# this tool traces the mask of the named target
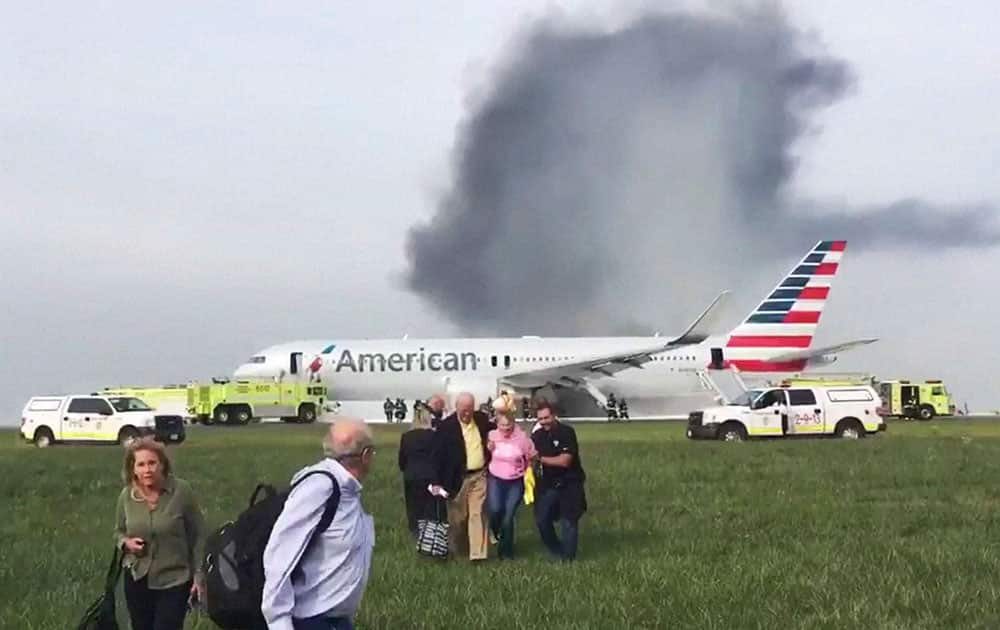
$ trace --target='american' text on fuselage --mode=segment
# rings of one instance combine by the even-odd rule
[[[440,371],[475,371],[478,366],[476,353],[434,352],[426,353],[422,347],[419,352],[399,353],[358,353],[356,357],[347,349],[343,350],[336,364],[335,371],[369,372]]]

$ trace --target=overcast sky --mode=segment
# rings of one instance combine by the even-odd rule
[[[614,29],[647,10],[688,10],[702,3],[506,2],[457,4],[436,2],[385,4],[297,3],[174,3],[143,8],[134,3],[59,3],[6,5],[0,25],[0,213],[0,276],[5,295],[0,317],[0,423],[16,423],[25,400],[33,394],[81,391],[117,384],[155,384],[228,374],[255,350],[277,342],[309,337],[336,338],[459,334],[447,318],[405,288],[407,232],[432,217],[451,180],[456,133],[523,31],[553,12],[593,28]],[[849,64],[856,80],[846,95],[814,118],[815,129],[797,144],[793,192],[826,202],[860,207],[913,197],[944,205],[1000,204],[1000,127],[995,121],[1000,99],[1000,55],[993,2],[796,2],[787,10],[789,23],[812,34],[828,53]],[[873,335],[883,341],[843,357],[838,369],[869,370],[882,376],[941,377],[972,407],[1000,407],[992,363],[1000,347],[993,323],[999,311],[1000,248],[938,249],[930,244],[922,249],[849,252],[820,329],[820,343]],[[735,289],[732,323],[792,264],[777,260],[748,271],[735,264],[726,288]],[[662,313],[662,330],[681,327],[704,305],[679,303]]]

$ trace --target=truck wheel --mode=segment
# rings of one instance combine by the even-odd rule
[[[835,436],[844,439],[851,439],[855,440],[865,438],[866,432],[863,426],[860,422],[854,419],[846,419],[837,424],[835,431]]]
[[[126,448],[128,447],[139,438],[139,434],[137,430],[129,425],[121,429],[118,436],[118,441],[121,446]]]
[[[721,441],[745,441],[747,438],[747,434],[745,428],[740,424],[736,422],[727,422],[722,425],[718,431],[717,437]]]
[[[249,423],[252,417],[252,413],[251,409],[247,406],[241,406],[236,408],[235,415],[235,421],[241,425],[245,425]]]
[[[231,411],[229,407],[225,405],[220,405],[215,408],[213,415],[213,421],[217,424],[225,424],[229,423],[231,416]]]
[[[41,427],[34,433],[33,442],[37,448],[46,448],[54,442],[54,437],[50,429],[46,427]]]
[[[929,405],[922,405],[919,410],[919,416],[920,420],[927,421],[932,420],[935,416],[935,410]]]
[[[299,422],[308,424],[314,422],[316,419],[316,411],[314,406],[310,404],[305,404],[300,407],[298,416]]]

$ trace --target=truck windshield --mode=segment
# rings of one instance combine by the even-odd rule
[[[753,401],[760,396],[763,390],[756,389],[752,389],[746,391],[741,395],[728,403],[731,406],[750,406]]]
[[[150,411],[151,409],[147,404],[138,398],[130,397],[112,397],[109,400],[117,412],[121,413],[133,411]]]

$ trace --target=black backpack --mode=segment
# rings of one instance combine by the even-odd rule
[[[333,484],[333,492],[327,501],[320,521],[309,542],[310,547],[319,535],[328,528],[333,519],[340,501],[340,487],[334,476],[327,471],[315,470],[304,475],[285,491],[278,493],[270,484],[259,484],[251,495],[249,507],[233,521],[224,525],[207,539],[205,565],[205,604],[209,616],[214,623],[225,630],[254,630],[267,628],[261,610],[264,582],[263,554],[273,527],[292,489],[308,477],[318,473],[327,476]],[[265,498],[258,497],[263,491]]]

